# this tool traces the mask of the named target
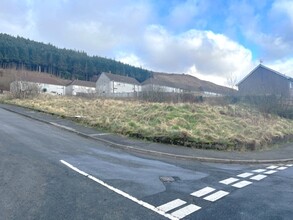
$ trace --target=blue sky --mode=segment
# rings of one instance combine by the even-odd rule
[[[52,0],[48,1],[38,0],[1,0],[1,4],[5,6],[0,8],[0,32],[20,36],[66,48],[85,51],[90,55],[97,55],[112,58],[127,63],[156,71],[174,73],[185,73],[223,85],[227,84],[227,79],[233,77],[239,81],[263,59],[263,64],[283,73],[293,77],[293,0],[148,0]]]

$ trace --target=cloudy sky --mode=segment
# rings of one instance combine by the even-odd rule
[[[97,55],[114,59],[137,66],[156,71],[172,73],[185,73],[220,84],[226,84],[228,78],[235,78],[239,81],[262,60],[264,64],[289,76],[293,77],[293,0],[152,0],[47,0],[1,0],[0,17],[0,32],[23,37],[46,43],[50,43],[58,47],[84,51],[91,55]]]

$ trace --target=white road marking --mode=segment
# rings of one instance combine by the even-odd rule
[[[252,184],[252,182],[244,180],[242,181],[241,181],[237,183],[236,183],[233,185],[231,186],[238,188],[242,188],[248,185]]]
[[[229,194],[230,193],[222,190],[220,190],[208,196],[203,198],[204,199],[208,201],[209,201],[213,202]]]
[[[136,203],[142,206],[159,214],[169,219],[174,220],[178,220],[178,218],[173,216],[170,214],[169,214],[157,209],[157,208],[150,204],[136,198],[120,190],[109,185],[101,180],[98,179],[82,171],[70,164],[63,160],[60,160],[61,164],[62,163],[73,170],[83,175],[96,182],[114,192]]]
[[[293,165],[293,164],[288,164],[285,166],[290,167],[292,167]]]
[[[289,167],[285,167],[283,166],[276,169],[280,170],[284,170],[288,168]]]
[[[76,130],[70,127],[59,124],[58,123],[50,122],[50,124],[51,124],[58,127],[63,128],[67,130],[76,131]]]
[[[268,169],[275,169],[279,166],[272,165],[268,167],[266,168]]]
[[[188,215],[194,212],[199,210],[200,209],[202,208],[198,206],[193,204],[191,204],[189,205],[184,207],[170,214],[178,218],[179,219],[183,218]]]
[[[73,170],[79,173],[79,174],[83,175],[87,177],[90,175],[86,173],[87,172],[82,171],[75,167],[63,160],[61,160],[59,161]]]
[[[251,171],[253,172],[260,173],[266,171],[266,169],[257,169],[255,170]]]
[[[194,192],[190,194],[193,196],[197,197],[201,197],[214,191],[215,191],[215,189],[211,187],[206,187],[202,189]]]
[[[266,172],[263,173],[266,174],[272,174],[278,172],[277,170],[270,170]]]
[[[255,174],[246,172],[238,175],[236,176],[238,177],[245,178],[251,176]]]
[[[267,177],[266,175],[259,174],[250,178],[252,180],[257,180],[258,181],[263,179]]]
[[[239,179],[231,177],[232,178],[229,178],[218,182],[226,185],[228,185],[235,182],[239,180]]]
[[[96,136],[100,136],[109,135],[111,133],[101,133],[97,134],[90,134],[89,136],[93,137]]]
[[[167,203],[157,207],[157,209],[161,210],[162,211],[167,212],[178,207],[183,205],[187,203],[186,202],[180,199],[176,199],[176,200],[171,201]]]

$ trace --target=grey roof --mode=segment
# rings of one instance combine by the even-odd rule
[[[142,85],[153,84],[157,85],[170,87],[174,88],[178,88],[187,91],[204,91],[217,93],[222,94],[230,93],[231,92],[235,90],[229,88],[212,83],[207,81],[201,80],[193,76],[185,74],[175,74],[157,73],[153,73],[153,76],[142,83]]]
[[[19,81],[32,82],[37,83],[41,83],[55,85],[60,85],[64,86],[65,85],[64,81],[53,76],[50,76],[46,74],[39,74],[34,75],[26,75],[22,76],[17,80]]]
[[[67,85],[67,86],[74,85],[87,87],[91,87],[95,88],[96,87],[96,83],[94,82],[88,81],[78,80],[74,80],[72,81],[68,84]]]
[[[134,78],[126,76],[118,75],[119,74],[105,73],[104,71],[103,75],[104,74],[112,81],[120,82],[124,83],[133,84],[139,85],[140,83]]]
[[[260,64],[256,67],[247,75],[239,82],[238,81],[237,86],[247,79],[248,77],[254,73],[257,69],[262,68],[267,70],[284,78],[290,81],[293,81],[293,78],[292,78],[281,73],[265,66],[261,64]]]

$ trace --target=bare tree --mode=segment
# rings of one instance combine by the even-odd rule
[[[37,83],[27,82],[19,80],[15,80],[15,81],[11,83],[11,91],[12,97],[17,98],[23,99],[28,98],[32,98],[38,96],[40,93],[40,87]]]
[[[236,75],[232,73],[231,73],[227,76],[226,81],[227,79],[227,85],[233,89],[236,89],[237,79]]]

